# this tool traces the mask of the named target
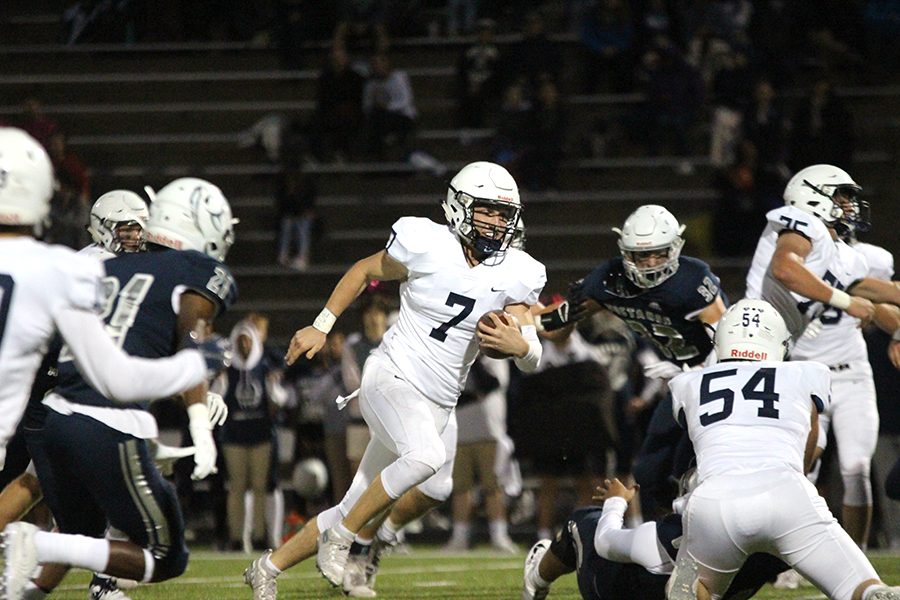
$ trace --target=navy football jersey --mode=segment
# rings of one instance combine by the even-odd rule
[[[177,333],[177,314],[174,304],[184,291],[194,291],[215,302],[219,314],[235,301],[237,291],[233,276],[225,265],[198,251],[166,250],[125,254],[107,260],[104,264],[107,275],[103,279],[105,301],[101,317],[111,338],[130,355],[147,358],[157,358],[174,355],[181,342]],[[111,401],[92,388],[82,377],[64,348],[59,365],[59,382],[55,392],[71,402],[90,405],[122,408],[122,404]]]
[[[594,537],[599,519],[602,514],[602,508],[592,506],[578,509],[569,517],[569,531],[573,522],[580,537],[580,547],[583,554],[576,567],[579,590],[583,600],[632,600],[635,596],[635,590],[641,590],[640,598],[647,600],[665,600],[665,587],[670,575],[654,574],[637,564],[613,562],[597,555],[594,545]],[[751,598],[763,585],[775,578],[779,573],[790,568],[783,561],[769,554],[756,553],[749,556],[724,595],[723,600]],[[657,540],[674,564],[677,556],[675,544],[683,532],[681,515],[670,514],[656,522]]]
[[[697,365],[703,362],[712,350],[711,332],[695,317],[719,296],[720,280],[703,261],[689,257],[679,257],[679,269],[660,285],[646,289],[637,286],[626,276],[621,256],[597,266],[583,281],[583,293],[624,320],[630,328],[652,343],[666,359],[678,364]]]

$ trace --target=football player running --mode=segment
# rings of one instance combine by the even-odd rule
[[[900,587],[888,587],[881,581],[865,555],[829,512],[826,504],[804,474],[812,461],[818,430],[817,413],[827,410],[830,402],[830,370],[823,364],[803,361],[783,362],[792,337],[783,319],[769,302],[744,298],[727,310],[714,335],[718,364],[676,376],[669,383],[672,394],[674,416],[686,427],[696,450],[698,485],[689,495],[684,511],[684,533],[667,590],[668,600],[721,599],[751,552],[765,552],[781,558],[833,600],[900,600]]]
[[[28,580],[36,564],[59,563],[144,582],[160,581],[181,575],[187,563],[183,521],[174,491],[155,468],[148,441],[158,436],[155,420],[146,410],[147,403],[114,404],[104,392],[94,388],[79,374],[66,348],[60,354],[59,384],[43,401],[48,409],[39,443],[30,447],[45,498],[57,522],[60,533],[38,532],[33,525],[19,522],[6,526],[6,598],[20,598],[26,586],[29,594],[40,591]],[[116,345],[143,357],[169,356],[190,331],[204,327],[232,303],[236,292],[232,276],[222,261],[233,240],[233,222],[229,205],[217,187],[203,180],[183,177],[162,188],[153,202],[145,234],[150,252],[122,254],[103,263],[106,269],[103,315],[109,337]],[[216,452],[212,437],[205,382],[184,392],[195,449],[193,478],[203,478],[215,469]],[[129,542],[101,539],[108,524],[128,535]]]
[[[540,322],[546,331],[561,329],[601,309],[606,309],[621,318],[635,332],[652,343],[665,360],[644,370],[649,377],[667,378],[681,372],[683,368],[697,367],[706,361],[712,349],[712,331],[725,309],[718,278],[702,260],[681,255],[684,227],[665,207],[645,204],[632,213],[618,231],[620,256],[603,263],[570,288],[566,302],[541,316]],[[687,467],[691,454],[683,432],[672,419],[670,399],[666,397],[655,409],[645,438],[633,468],[635,479],[641,487],[642,510],[646,519],[661,514],[668,502],[665,495],[671,476],[679,477]]]
[[[341,503],[319,514],[283,546],[254,560],[244,574],[255,600],[276,599],[276,576],[286,569],[317,553],[316,566],[333,586],[341,585],[349,549],[361,527],[415,487],[418,500],[427,505],[450,494],[452,460],[456,442],[451,424],[455,403],[479,348],[491,348],[512,356],[521,370],[532,371],[538,366],[541,350],[530,311],[546,281],[545,267],[523,251],[509,247],[522,211],[516,182],[503,167],[486,161],[466,165],[451,181],[443,206],[448,225],[440,225],[423,218],[403,217],[395,223],[385,249],[354,264],[340,280],[315,323],[295,333],[287,357],[290,364],[303,356],[311,359],[323,346],[334,323],[371,280],[401,280],[401,306],[398,319],[366,362],[359,392],[359,407],[373,435],[351,486]],[[494,315],[495,329],[477,323],[484,313],[503,308],[522,324],[505,324]]]

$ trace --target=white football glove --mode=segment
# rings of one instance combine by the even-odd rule
[[[209,411],[205,403],[196,403],[188,406],[187,410],[189,417],[189,429],[194,445],[195,450],[194,457],[195,467],[192,473],[192,479],[201,480],[213,473],[217,472],[216,464],[217,454],[215,443],[213,439]]]
[[[181,458],[195,454],[195,446],[181,447],[175,447],[160,443],[157,439],[149,439],[148,443],[150,447],[151,455],[155,463],[161,474],[168,476],[172,474],[175,462]]]
[[[656,363],[644,366],[644,376],[651,379],[660,379],[665,380],[670,379],[683,372],[682,367],[668,361],[661,361]]]
[[[206,395],[206,403],[209,413],[210,425],[214,427],[223,425],[227,419],[229,411],[226,403],[221,395],[214,392],[208,391]]]

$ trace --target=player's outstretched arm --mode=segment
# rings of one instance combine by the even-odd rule
[[[362,292],[372,280],[388,281],[404,279],[408,274],[406,267],[388,254],[385,249],[377,253],[358,261],[348,270],[335,287],[324,308],[313,324],[297,331],[294,335],[285,358],[288,365],[292,364],[301,356],[311,359],[324,346],[326,338],[336,320]]]
[[[206,362],[198,351],[185,349],[170,357],[155,359],[132,357],[119,348],[107,334],[102,323],[94,313],[72,308],[61,310],[56,319],[57,328],[73,353],[76,366],[92,387],[111,400],[124,403],[150,401],[178,394],[205,381],[207,373]]]
[[[867,321],[872,318],[874,307],[870,300],[857,296],[850,296],[845,292],[830,286],[806,267],[804,261],[812,249],[812,243],[806,238],[794,232],[786,232],[779,236],[770,267],[773,276],[790,290],[809,299],[833,306],[846,312],[852,316]]]
[[[617,562],[639,564],[652,573],[667,573],[671,571],[672,565],[671,561],[659,547],[656,525],[653,521],[644,523],[635,529],[623,529],[624,513],[630,501],[635,497],[636,487],[628,488],[617,479],[603,481],[604,485],[598,488],[592,500],[604,502],[602,515],[598,522],[594,537],[595,550],[601,557]]]
[[[848,288],[848,292],[856,296],[861,296],[875,303],[879,303],[892,304],[896,306],[900,306],[900,282],[897,282],[870,277],[866,277],[856,282]]]

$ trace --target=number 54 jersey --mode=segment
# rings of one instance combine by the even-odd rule
[[[218,312],[222,312],[232,304],[236,297],[236,287],[233,277],[226,266],[205,254],[191,250],[186,251],[164,250],[120,255],[103,262],[107,275],[102,281],[104,288],[104,303],[101,315],[111,338],[130,355],[147,358],[167,357],[176,352],[182,340],[178,339],[177,324],[181,294],[186,291],[196,292],[210,299],[216,306]],[[60,356],[59,377],[56,394],[75,404],[117,408],[124,407],[107,399],[85,382],[64,349]]]
[[[464,385],[470,367],[478,352],[476,333],[477,321],[484,313],[518,303],[532,305],[536,303],[546,281],[546,267],[525,252],[510,248],[500,264],[478,264],[473,268],[467,263],[461,242],[446,225],[440,225],[426,218],[403,217],[394,224],[386,249],[388,254],[407,268],[409,277],[400,285],[400,308],[398,320],[386,333],[376,352],[387,356],[417,390],[430,400],[444,407],[454,407]]]
[[[825,365],[815,362],[725,361],[701,370],[683,373],[670,380],[674,417],[687,429],[697,456],[699,481],[718,475],[738,475],[775,469],[791,469],[803,475],[806,440],[811,428],[811,407],[814,402],[819,413],[823,412],[830,402],[830,371]]]

